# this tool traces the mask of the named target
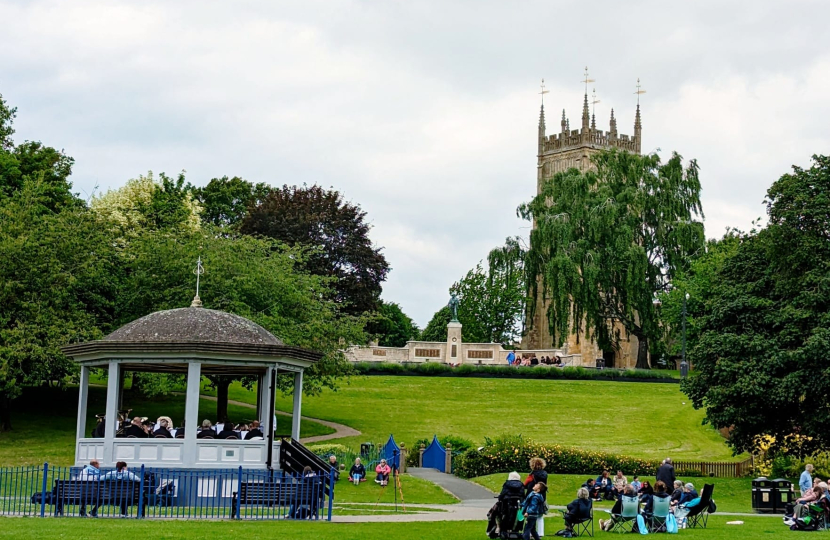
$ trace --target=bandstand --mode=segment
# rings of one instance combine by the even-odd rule
[[[277,373],[293,373],[294,395],[291,435],[299,441],[304,370],[323,357],[319,353],[285,345],[280,339],[250,320],[230,313],[203,308],[197,297],[191,307],[156,312],[129,323],[100,340],[66,346],[62,351],[80,365],[80,386],[76,441],[75,464],[82,465],[93,459],[98,459],[103,467],[110,467],[119,461],[152,467],[198,469],[216,468],[279,469],[280,442],[274,438],[274,416]],[[110,420],[118,418],[125,372],[186,374],[185,434],[183,439],[155,438],[116,438],[118,423]],[[200,385],[202,375],[251,376],[257,379],[257,415],[265,438],[258,440],[197,439]],[[105,434],[103,438],[92,438],[87,427],[87,399],[92,367],[108,371],[105,419]]]

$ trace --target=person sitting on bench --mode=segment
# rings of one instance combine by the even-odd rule
[[[100,470],[100,463],[96,460],[92,460],[79,472],[77,480],[96,481],[100,480],[101,475]],[[86,511],[87,501],[92,507],[89,515],[96,518],[99,504],[95,495],[95,488],[86,493],[82,496],[79,511],[80,516],[86,516]]]
[[[387,486],[389,477],[391,470],[385,459],[381,459],[375,470],[378,476],[375,482],[380,484],[382,486]]]
[[[116,463],[116,470],[108,472],[101,477],[101,481],[119,481],[124,483],[129,482],[139,482],[140,480],[138,476],[128,470],[126,462],[120,461]],[[122,516],[127,516],[127,507],[137,501],[133,501],[132,492],[129,487],[125,486],[119,498],[119,502],[120,512]],[[122,491],[120,487],[118,491]]]
[[[354,482],[357,486],[358,482],[366,482],[366,472],[365,468],[362,464],[360,458],[356,458],[354,464],[351,468],[349,474],[348,482]]]

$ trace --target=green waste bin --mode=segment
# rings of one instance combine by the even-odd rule
[[[771,513],[775,512],[775,499],[773,491],[773,482],[765,477],[759,477],[752,481],[752,507],[755,512]]]

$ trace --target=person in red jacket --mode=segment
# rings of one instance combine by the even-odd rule
[[[380,463],[376,467],[377,478],[374,482],[381,484],[379,485],[385,486],[388,484],[388,480],[391,470],[385,459],[381,459]]]

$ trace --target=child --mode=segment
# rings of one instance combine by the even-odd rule
[[[639,480],[639,476],[635,475],[632,482],[631,481],[631,485],[634,489],[635,494],[638,494],[642,486],[642,484]]]
[[[546,491],[546,485],[541,482],[537,482],[530,493],[522,504],[522,512],[525,517],[525,525],[523,535],[523,540],[530,540],[531,534],[535,540],[540,540],[536,527],[537,520],[545,514],[546,506],[545,500],[543,495]]]

